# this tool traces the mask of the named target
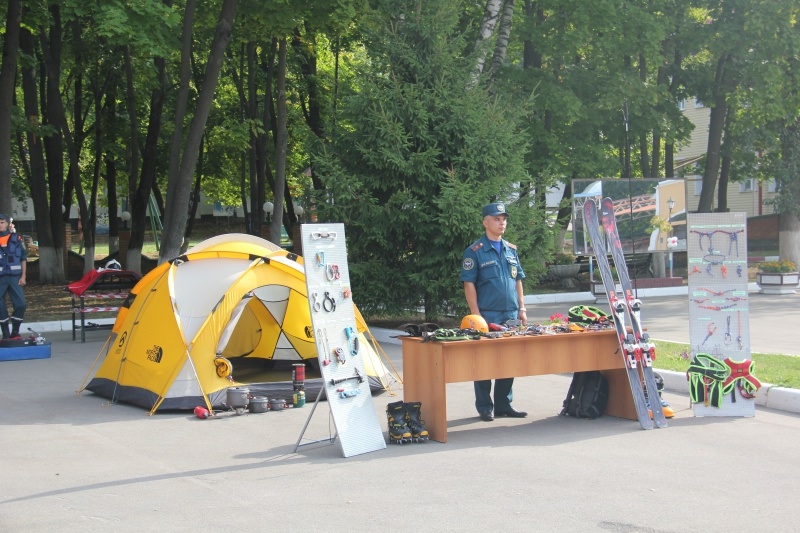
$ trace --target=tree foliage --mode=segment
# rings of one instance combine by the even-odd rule
[[[727,182],[746,178],[779,179],[781,217],[793,228],[797,143],[792,140],[800,111],[797,86],[800,6],[790,0],[489,0],[478,2],[402,0],[316,0],[305,2],[240,0],[234,23],[224,29],[224,55],[210,53],[218,36],[221,3],[204,0],[45,0],[21,3],[13,0],[0,5],[4,44],[0,97],[0,208],[13,194],[33,197],[41,255],[40,272],[46,281],[63,282],[64,233],[72,204],[78,204],[87,253],[93,245],[98,206],[108,205],[111,238],[118,236],[120,210],[133,212],[130,258],[135,258],[144,237],[146,206],[152,194],[169,226],[161,260],[172,259],[189,236],[200,190],[211,201],[244,206],[248,231],[261,236],[265,199],[281,205],[273,230],[298,223],[294,201],[323,219],[347,221],[360,302],[375,308],[424,306],[429,313],[440,313],[462,301],[455,275],[461,250],[480,233],[477,213],[482,203],[499,198],[511,203],[510,240],[518,244],[531,282],[569,223],[569,198],[564,198],[555,229],[546,222],[545,194],[553,185],[576,178],[673,176],[672,154],[692,129],[677,107],[678,100],[693,95],[713,109],[700,210],[711,210],[715,185],[721,199]],[[278,52],[285,39],[285,63]]]
[[[366,35],[369,72],[363,72],[364,83],[344,98],[337,132],[317,160],[317,168],[327,188],[317,208],[325,220],[348,220],[348,251],[352,278],[359,288],[356,301],[367,311],[395,311],[423,307],[430,318],[454,309],[464,299],[457,279],[462,251],[481,233],[480,207],[495,199],[511,198],[514,184],[526,179],[524,167],[524,148],[515,119],[501,97],[490,98],[481,87],[465,91],[470,70],[464,57],[464,36],[458,29],[458,9],[449,1],[433,1],[417,4],[384,2],[374,14],[374,25]],[[522,215],[514,224],[524,224]]]

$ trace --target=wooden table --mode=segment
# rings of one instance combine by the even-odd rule
[[[446,342],[427,341],[423,343],[419,337],[402,337],[404,401],[422,401],[423,415],[430,438],[442,442],[447,442],[446,398],[446,384],[450,383],[502,378],[596,370],[600,370],[609,381],[609,399],[605,414],[636,420],[636,413],[627,373],[615,331],[609,330],[596,332],[577,332],[552,335],[508,337],[504,338]]]

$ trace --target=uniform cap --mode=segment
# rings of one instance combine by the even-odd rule
[[[483,207],[482,212],[482,217],[491,216],[504,215],[508,216],[508,212],[507,214],[504,203],[500,202],[496,202],[487,205]]]

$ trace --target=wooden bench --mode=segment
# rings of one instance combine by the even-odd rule
[[[69,285],[66,289],[71,292],[71,309],[73,341],[76,340],[77,333],[80,329],[81,342],[85,342],[85,334],[87,329],[110,329],[114,324],[97,324],[86,321],[86,314],[118,312],[120,305],[119,301],[127,298],[131,290],[142,277],[134,271],[123,270],[103,269],[88,277]]]
[[[403,361],[403,384],[405,401],[422,401],[429,438],[443,443],[447,441],[446,398],[446,383],[514,377],[598,370],[609,380],[609,399],[605,414],[635,420],[637,417],[623,357],[619,352],[618,339],[614,330],[594,332],[580,332],[552,335],[506,337],[508,338],[444,342],[427,341],[423,343],[418,337],[401,337]]]

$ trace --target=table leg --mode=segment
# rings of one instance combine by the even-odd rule
[[[446,389],[443,354],[440,346],[434,346],[423,354],[418,348],[421,344],[415,343],[405,343],[403,352],[404,402],[418,401],[422,403],[422,418],[429,433],[429,439],[447,443],[446,396]]]
[[[638,420],[628,376],[627,370],[623,369],[601,371],[609,383],[609,397],[606,409],[605,414],[633,420]]]

